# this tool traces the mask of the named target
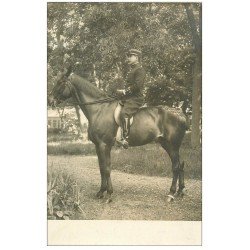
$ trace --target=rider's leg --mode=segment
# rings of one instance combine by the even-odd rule
[[[130,120],[129,115],[126,111],[126,109],[124,109],[124,106],[121,111],[121,117],[122,125],[123,135],[123,139],[127,139],[129,134],[129,124],[130,126],[129,122]]]
[[[125,110],[122,110],[121,113],[122,129],[122,143],[125,148],[129,147],[128,146],[128,142],[127,141],[129,133],[129,120],[130,120],[128,116],[127,116],[125,112],[122,112]]]
[[[125,140],[128,139],[129,135],[130,125],[130,121],[129,117],[125,117],[124,120],[124,131],[123,129],[124,133],[124,138]]]

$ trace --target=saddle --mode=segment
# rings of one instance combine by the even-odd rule
[[[122,105],[119,103],[118,103],[116,108],[114,112],[114,118],[117,125],[119,126],[117,132],[116,139],[117,141],[121,141],[122,137],[122,124],[121,115]],[[132,125],[133,121],[133,117],[131,117],[130,120],[130,126]]]
[[[114,112],[114,116],[115,122],[116,122],[118,126],[122,126],[121,114],[122,106],[120,103],[118,103],[116,108]],[[132,125],[133,121],[133,117],[131,117],[130,120],[130,125]]]

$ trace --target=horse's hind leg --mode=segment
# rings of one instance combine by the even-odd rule
[[[184,191],[185,186],[184,181],[184,163],[183,161],[180,165],[179,176],[179,188],[177,192],[178,195],[182,197],[184,194],[183,189]]]
[[[170,191],[168,195],[168,201],[172,201],[176,192],[178,178],[180,173],[180,166],[179,155],[179,151],[177,150],[171,150],[170,149],[169,154],[172,164],[172,169],[173,175],[172,184],[170,188]]]
[[[170,188],[170,191],[168,195],[168,201],[173,201],[175,193],[176,193],[178,177],[180,178],[180,174],[181,168],[179,157],[179,149],[175,148],[165,141],[161,140],[163,141],[160,141],[162,147],[166,150],[170,157],[172,164],[172,174],[173,172],[172,184]],[[181,178],[185,179],[183,174]]]

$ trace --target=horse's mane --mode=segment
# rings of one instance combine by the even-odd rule
[[[85,78],[79,76],[75,74],[72,75],[72,80],[74,84],[76,84],[78,89],[89,95],[93,97],[99,98],[100,97],[107,97],[107,94],[103,91],[101,90]]]

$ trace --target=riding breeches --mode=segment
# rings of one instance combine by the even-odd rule
[[[134,97],[136,98],[130,98],[123,101],[123,107],[121,111],[121,116],[124,118],[129,118],[133,116],[144,103],[144,98],[138,97]]]

